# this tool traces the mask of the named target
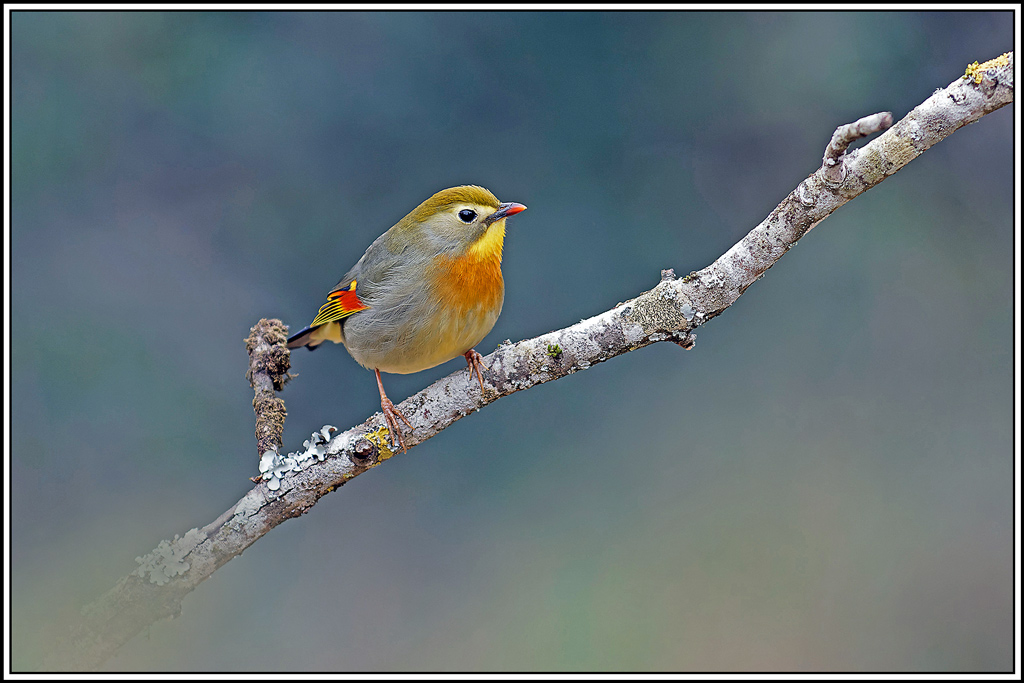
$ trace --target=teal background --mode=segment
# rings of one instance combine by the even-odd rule
[[[212,521],[247,491],[258,468],[243,338],[260,317],[280,317],[296,331],[311,320],[327,291],[373,239],[435,190],[471,182],[530,208],[508,223],[505,311],[479,351],[573,324],[654,286],[663,267],[682,274],[705,267],[746,233],[817,166],[835,126],[887,109],[898,119],[965,69],[1013,48],[1012,13],[364,12],[14,12],[12,16],[12,227],[11,590],[13,667],[25,671],[49,645],[44,629],[108,589],[162,539]],[[309,513],[272,531],[186,598],[180,618],[155,624],[106,663],[107,671],[1010,671],[1013,665],[1014,485],[1013,428],[1013,105],[961,130],[817,227],[724,314],[700,330],[694,351],[660,343],[497,402],[320,501]],[[294,356],[284,446],[291,451],[325,422],[347,429],[380,408],[373,376],[335,347]],[[384,379],[396,402],[465,365],[460,358],[430,371]]]

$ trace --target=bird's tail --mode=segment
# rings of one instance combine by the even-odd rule
[[[342,326],[344,319],[359,311],[370,308],[359,299],[356,291],[357,287],[357,282],[354,278],[347,287],[339,287],[328,294],[327,301],[319,310],[311,325],[289,338],[287,346],[291,349],[303,346],[313,349],[324,341],[331,341],[335,343],[343,343]]]
[[[305,346],[311,350],[316,349],[323,341],[332,341],[336,343],[342,343],[341,329],[341,325],[339,321],[336,321],[308,327],[289,337],[287,344],[288,349],[294,349]]]
[[[287,344],[288,349],[296,349],[304,346],[313,351],[319,344],[319,342],[310,344],[311,339],[316,328],[308,327],[289,337]]]

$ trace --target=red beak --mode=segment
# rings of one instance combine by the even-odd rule
[[[489,216],[487,219],[487,223],[489,224],[524,211],[527,207],[525,205],[513,202],[500,204],[497,211]]]

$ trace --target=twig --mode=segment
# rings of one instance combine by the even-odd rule
[[[831,183],[841,183],[843,179],[840,163],[840,159],[854,140],[872,135],[891,126],[892,122],[892,112],[883,112],[862,118],[855,122],[838,127],[826,149],[823,158],[823,168]],[[833,175],[832,171],[840,171]]]
[[[933,95],[885,133],[862,148],[843,153],[851,134],[842,134],[821,168],[809,176],[760,224],[710,266],[680,279],[666,270],[657,286],[633,299],[575,325],[515,344],[505,342],[486,359],[486,391],[482,394],[474,377],[460,369],[403,402],[400,409],[414,425],[405,442],[411,447],[430,438],[460,418],[505,395],[582,370],[616,356],[658,341],[673,341],[688,349],[694,344],[693,330],[721,313],[812,228],[846,202],[887,178],[950,133],[1013,101],[1013,53],[987,63]],[[332,427],[326,427],[307,441],[303,451],[282,456],[260,443],[262,480],[218,520],[171,542],[164,541],[109,592],[82,610],[82,619],[69,625],[42,668],[48,670],[83,670],[96,668],[145,625],[179,611],[181,598],[280,522],[303,514],[324,495],[394,455],[380,412],[361,424],[331,437]],[[838,167],[843,169],[840,182],[826,177]],[[871,126],[884,127],[880,118]]]
[[[277,452],[283,444],[283,429],[287,413],[283,399],[275,398],[274,391],[279,391],[292,376],[288,372],[290,365],[290,353],[286,346],[288,328],[278,319],[262,319],[250,331],[250,335],[245,341],[250,363],[246,378],[255,391],[253,406],[256,417],[256,439],[260,456],[269,451]]]

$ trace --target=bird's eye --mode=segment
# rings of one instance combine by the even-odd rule
[[[477,217],[477,213],[475,211],[468,209],[463,209],[458,213],[458,217],[465,223],[471,223]]]

